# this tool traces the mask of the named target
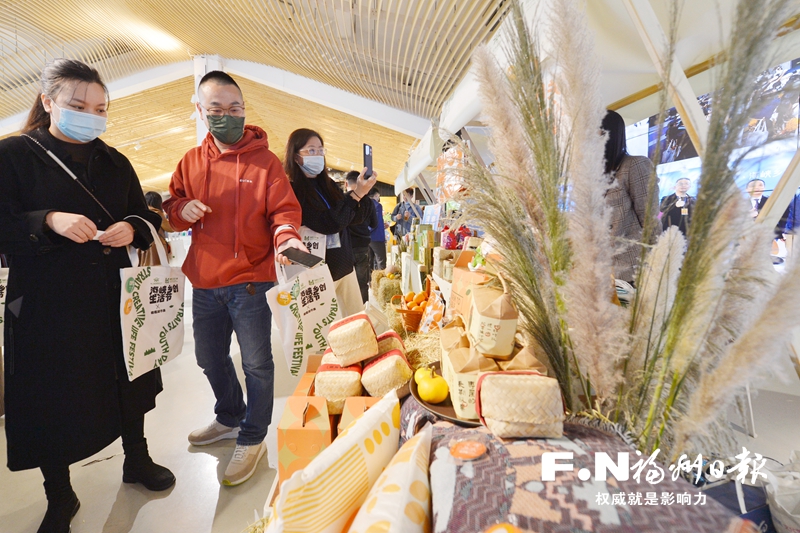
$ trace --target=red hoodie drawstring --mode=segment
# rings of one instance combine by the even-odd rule
[[[204,205],[208,205],[209,186],[210,174],[210,168],[211,160],[210,153],[205,149],[206,157],[206,161],[204,177],[204,188],[201,201]],[[201,221],[201,229],[205,228],[204,227],[204,217],[200,219]]]
[[[237,153],[235,178],[236,180],[235,205],[235,220],[234,224],[235,238],[235,252],[234,257],[238,259],[239,239],[239,210],[240,188],[241,179],[239,174],[240,158],[240,154]]]

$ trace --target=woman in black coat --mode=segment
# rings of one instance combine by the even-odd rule
[[[327,174],[324,157],[326,152],[321,136],[313,130],[302,128],[291,133],[287,143],[284,168],[302,210],[302,225],[326,237],[326,248],[325,259],[335,284],[335,292],[344,317],[364,310],[364,304],[354,268],[354,257],[348,227],[360,224],[370,218],[373,208],[372,201],[367,195],[377,181],[376,172],[368,179],[364,179],[365,167],[360,174],[355,189],[344,193]]]
[[[176,482],[171,471],[152,462],[143,433],[144,414],[155,406],[155,397],[162,388],[160,371],[155,370],[129,383],[124,363],[119,311],[120,291],[120,268],[130,266],[126,245],[147,248],[153,240],[145,224],[136,215],[159,227],[161,219],[148,209],[137,177],[128,159],[96,137],[104,131],[108,92],[96,70],[77,61],[60,59],[46,65],[42,77],[42,95],[37,99],[21,136],[0,140],[0,253],[5,254],[10,267],[5,321],[6,421],[8,468],[13,471],[40,467],[49,506],[39,532],[66,532],[80,504],[69,481],[69,465],[96,453],[122,435],[125,455],[123,482],[140,482],[150,490],[164,490]],[[50,150],[79,178],[78,183],[44,151]]]

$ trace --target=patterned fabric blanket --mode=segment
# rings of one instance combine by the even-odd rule
[[[434,422],[430,470],[434,532],[480,533],[496,524],[509,523],[526,532],[567,533],[638,533],[665,532],[754,533],[758,531],[752,523],[741,519],[681,478],[673,481],[671,472],[663,467],[663,478],[656,484],[646,480],[649,470],[658,478],[658,470],[651,466],[642,470],[639,481],[633,478],[634,470],[626,481],[618,481],[610,473],[605,481],[595,479],[595,453],[606,452],[615,463],[619,452],[629,452],[631,467],[641,458],[619,436],[596,428],[574,423],[565,424],[564,437],[559,439],[502,440],[494,436],[484,427],[469,429],[439,420],[410,397],[404,402],[401,414],[401,441],[407,440],[428,421]],[[487,452],[480,460],[460,462],[450,454],[450,446],[454,441],[467,439],[486,443]],[[572,459],[559,459],[558,464],[572,464],[570,471],[556,471],[555,481],[542,481],[542,455],[546,452],[572,452]],[[579,479],[579,472],[585,468],[593,474],[585,481]]]

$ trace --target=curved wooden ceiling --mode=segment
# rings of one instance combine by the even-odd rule
[[[73,57],[95,65],[109,82],[198,54],[217,54],[225,58],[247,60],[280,68],[426,118],[434,117],[468,67],[469,57],[475,47],[486,40],[498,27],[509,2],[501,0],[245,0],[1,0],[0,5],[0,120],[27,109],[37,90],[36,80],[45,61],[54,57]]]

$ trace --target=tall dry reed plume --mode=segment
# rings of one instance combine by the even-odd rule
[[[548,14],[550,41],[553,47],[554,79],[562,114],[560,124],[568,140],[566,169],[569,186],[569,204],[568,219],[572,264],[563,290],[566,306],[565,318],[570,327],[570,338],[577,365],[586,376],[586,381],[598,399],[595,407],[609,409],[622,376],[619,363],[626,344],[625,318],[627,313],[611,301],[614,294],[612,259],[608,252],[613,246],[609,230],[610,214],[605,198],[608,182],[604,175],[603,156],[606,137],[597,133],[605,113],[600,94],[599,80],[600,74],[591,33],[585,30],[589,26],[578,0],[566,0],[551,3]],[[585,398],[591,396],[584,390]]]
[[[731,403],[738,392],[755,379],[762,377],[772,368],[779,357],[786,356],[800,310],[800,262],[795,260],[783,277],[759,315],[749,328],[730,347],[714,367],[703,374],[691,396],[687,413],[677,424],[675,450],[682,450],[690,436],[704,433],[704,426]]]
[[[566,217],[562,210],[565,173],[562,167],[564,159],[558,140],[552,133],[559,130],[553,95],[546,90],[543,66],[519,5],[512,6],[508,40],[505,45],[510,62],[508,75],[499,68],[494,58],[483,48],[473,56],[488,125],[492,131],[491,149],[496,157],[494,174],[474,163],[467,166],[465,178],[469,190],[465,210],[472,219],[480,222],[482,228],[496,240],[504,251],[504,261],[496,266],[509,282],[522,318],[522,326],[531,341],[539,345],[545,353],[559,383],[569,409],[576,407],[571,379],[575,372],[571,368],[569,345],[565,327],[560,318],[563,305],[558,288],[563,282],[566,267],[569,263],[569,249],[566,233]]]
[[[723,315],[720,305],[726,294],[728,272],[736,254],[736,247],[747,226],[747,209],[742,209],[741,194],[734,181],[737,164],[729,164],[740,142],[741,134],[753,110],[754,80],[766,62],[766,50],[787,12],[785,0],[743,1],[738,4],[725,64],[721,68],[720,87],[714,94],[713,107],[699,187],[699,192],[688,236],[689,244],[678,282],[677,294],[665,328],[663,348],[649,374],[646,368],[642,390],[648,392],[631,415],[635,419],[640,449],[651,449],[675,442],[673,421],[680,413],[674,411],[684,400],[679,396],[694,393],[690,386],[700,386],[697,365],[702,364],[702,355],[712,349],[718,349],[711,335],[717,330]]]
[[[686,241],[679,229],[673,226],[662,234],[640,270],[637,297],[639,309],[637,314],[632,316],[632,337],[627,358],[624,378],[626,382],[632,384],[641,382],[646,368],[657,359],[663,346],[665,325],[677,293],[677,282],[685,251]],[[631,387],[628,392],[638,396],[638,390]],[[626,398],[626,407],[629,408],[631,398]]]

